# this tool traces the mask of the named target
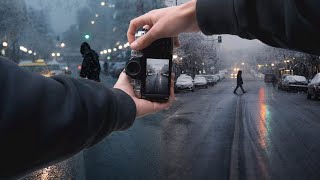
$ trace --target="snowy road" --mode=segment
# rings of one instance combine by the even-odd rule
[[[81,153],[76,157],[66,162],[51,168],[56,170],[43,170],[36,173],[26,179],[40,179],[44,176],[48,179],[151,179],[220,179],[320,179],[320,101],[311,101],[306,99],[306,95],[302,93],[293,93],[283,92],[274,87],[247,75],[244,79],[244,88],[249,92],[243,95],[235,95],[231,92],[235,86],[235,80],[227,79],[208,89],[200,89],[195,92],[181,93],[177,95],[177,102],[169,110],[137,120],[132,128],[127,131],[114,133],[92,149]]]

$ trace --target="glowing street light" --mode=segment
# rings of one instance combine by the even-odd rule
[[[124,47],[121,45],[117,48],[120,50]]]
[[[117,50],[118,49],[114,48],[113,51],[116,52]]]
[[[95,23],[95,21],[91,21],[91,24],[94,25]]]
[[[83,37],[86,37],[84,38],[88,40],[90,37],[91,36],[87,34]]]
[[[101,6],[105,6],[107,4],[104,2],[105,1],[101,2]]]
[[[57,55],[54,53],[52,53],[51,56],[54,57]]]
[[[62,55],[59,53],[56,54],[58,58],[59,57]]]
[[[20,46],[20,50],[24,52],[28,52],[28,49],[23,46]]]
[[[28,53],[31,54],[33,53],[32,50],[29,50]]]
[[[65,43],[61,43],[60,46],[62,48],[66,47],[65,46]]]
[[[113,51],[110,49],[108,49],[108,52],[111,53]]]
[[[6,42],[4,42],[2,43],[3,47],[8,47],[8,43]]]
[[[106,54],[109,52],[106,50],[104,50],[103,53]]]
[[[242,63],[243,66],[245,63]]]
[[[177,59],[179,57],[177,55],[173,55],[173,59]]]
[[[103,55],[105,53],[102,51],[100,51],[100,55]]]
[[[276,65],[272,63],[271,66],[274,67]]]
[[[38,53],[34,52],[33,55],[36,56],[37,54]]]
[[[99,14],[97,14],[94,16],[99,17]]]

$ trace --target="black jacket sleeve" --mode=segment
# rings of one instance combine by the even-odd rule
[[[51,78],[43,77],[37,74],[26,72],[10,61],[0,57],[0,138],[0,179],[15,178],[66,159],[82,150],[93,146],[114,131],[127,129],[133,124],[136,114],[135,104],[131,97],[121,90],[117,89],[109,89],[95,82],[83,79],[78,80],[62,76]]]
[[[236,0],[197,0],[197,17],[199,26],[203,33],[207,35],[218,34],[229,34],[238,35],[241,37],[249,39],[258,39],[267,44],[272,46],[285,48],[302,51],[309,53],[320,55],[320,20],[320,13],[319,9],[320,5],[320,0]]]

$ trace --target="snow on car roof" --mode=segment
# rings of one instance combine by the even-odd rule
[[[291,77],[296,81],[301,82],[307,81],[307,79],[303,76],[299,76],[295,75]]]

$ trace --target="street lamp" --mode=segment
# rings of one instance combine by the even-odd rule
[[[65,43],[61,43],[60,46],[62,48],[66,47],[65,46]]]
[[[94,25],[95,23],[95,21],[91,21],[91,24]]]
[[[271,66],[274,67],[276,65],[272,63]]]
[[[6,42],[4,42],[2,43],[3,47],[7,47],[8,45],[8,43]]]
[[[173,55],[173,59],[177,59],[179,57],[177,55]]]
[[[101,6],[105,6],[107,4],[104,2],[105,1],[101,2]]]
[[[99,17],[99,14],[97,14],[94,16]]]
[[[120,50],[124,47],[121,45],[117,48]]]
[[[106,54],[109,52],[106,50],[104,50],[103,53]]]
[[[38,53],[34,52],[33,55],[36,56],[37,54]]]
[[[102,51],[100,51],[100,55],[103,55],[105,53]]]
[[[51,56],[54,57],[57,55],[54,53],[52,53]]]
[[[116,52],[117,50],[118,49],[114,48],[113,51]]]
[[[32,54],[32,50],[29,50],[28,53],[31,54]]]
[[[108,52],[111,53],[113,51],[110,49],[108,49]]]
[[[59,57],[62,55],[59,53],[56,54],[58,58]]]
[[[242,63],[243,66],[245,63]]]

